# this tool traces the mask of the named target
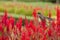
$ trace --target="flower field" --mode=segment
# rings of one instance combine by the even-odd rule
[[[32,3],[25,2],[27,3],[23,2],[22,3],[20,2],[16,3],[18,2],[0,2],[0,40],[60,40],[60,6],[55,5],[57,4],[47,3],[49,4],[42,2],[44,3],[40,2],[30,2]]]
[[[32,13],[32,15],[33,19],[29,21],[28,20],[25,16],[25,19],[23,20],[22,16],[21,18],[20,16],[17,21],[13,16],[10,16],[10,18],[8,18],[8,14],[7,10],[4,11],[4,15],[2,16],[0,16],[0,40],[60,40],[60,11],[59,7],[56,7],[55,12],[56,10],[56,18],[54,20],[50,21],[48,19],[48,26],[46,23],[46,19],[39,21],[38,22],[37,9],[34,9]],[[50,9],[48,9],[49,13],[48,11],[48,17],[51,18],[53,17]],[[23,21],[24,21],[24,25],[23,26]]]

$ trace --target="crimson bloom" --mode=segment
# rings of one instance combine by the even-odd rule
[[[6,25],[4,26],[6,26],[7,15],[7,11],[5,9],[4,15],[2,19],[2,23]]]
[[[60,10],[58,6],[57,8],[57,26],[56,30],[57,28],[57,32],[60,36]]]
[[[56,10],[57,14],[57,20],[59,20],[60,16],[60,10],[58,6]]]
[[[50,28],[48,31],[48,36],[52,36],[52,30]]]
[[[45,19],[41,21],[41,24],[44,31],[46,28],[46,20]]]
[[[42,35],[44,34],[43,29],[39,27],[38,27],[37,31]]]
[[[20,17],[16,24],[17,28],[20,30],[21,30],[22,22],[22,17]]]
[[[34,25],[32,20],[30,20],[30,24],[29,25],[34,32],[38,31],[37,30],[36,26]]]
[[[47,37],[45,36],[41,39],[43,40],[47,40]]]
[[[12,29],[14,27],[14,23],[15,19],[11,16],[9,20],[9,21],[12,26]]]
[[[28,19],[25,17],[25,25],[26,29],[29,29]]]
[[[53,22],[52,20],[52,28],[55,30],[56,25],[54,20]]]
[[[7,31],[9,31],[10,25],[10,20],[8,18],[6,21]]]
[[[27,33],[23,32],[21,34],[21,40],[26,40],[26,34]]]
[[[9,40],[8,36],[4,36],[3,34],[2,39],[3,40]]]
[[[2,36],[0,36],[0,40],[2,40]]]
[[[2,24],[0,22],[0,32],[2,32],[3,28],[2,29]]]
[[[34,9],[33,12],[33,17],[36,18],[37,16],[36,9]]]

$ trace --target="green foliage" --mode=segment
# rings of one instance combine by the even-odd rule
[[[32,3],[33,9],[34,8],[37,6],[39,7],[42,6],[40,7],[45,8],[45,6],[47,3],[43,2],[37,2],[37,4],[36,6],[36,2],[31,2],[31,3],[29,2],[25,2],[25,3],[28,7],[28,9],[24,8],[25,7],[20,7],[20,8],[17,6],[11,6],[12,2],[4,2],[4,5],[5,3],[7,7],[6,8],[9,14],[10,13],[11,13],[19,15],[32,16],[32,14],[33,10],[29,8]],[[4,12],[5,7],[3,6],[3,2],[0,2],[1,6],[0,4],[0,12]],[[43,10],[45,11],[44,14],[46,16],[48,16],[48,10]],[[48,3],[49,5],[47,6],[52,7],[50,6],[55,7],[55,5],[51,3]],[[52,15],[56,15],[55,11],[53,9],[52,14]],[[39,12],[41,12],[40,10]]]
[[[24,15],[28,16],[32,16],[32,12],[34,11],[31,10],[26,11],[26,14]]]
[[[13,8],[11,8],[7,10],[9,14],[10,13],[15,13],[15,9]]]
[[[4,12],[4,8],[1,8],[0,6],[0,12]]]
[[[48,10],[45,10],[44,12],[44,16],[48,16]]]
[[[54,10],[52,10],[52,16],[56,16],[56,11]]]
[[[16,14],[19,14],[27,16],[32,16],[32,10],[27,10],[23,8],[16,10]]]

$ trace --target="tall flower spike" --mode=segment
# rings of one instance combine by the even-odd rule
[[[25,40],[25,32],[22,32],[21,35],[21,40]]]
[[[60,12],[59,5],[56,10],[57,12],[57,20],[59,20]]]
[[[8,18],[6,21],[7,30],[9,33],[10,24],[10,20]]]
[[[49,14],[48,15],[50,19],[51,17],[51,10],[49,10]]]
[[[48,31],[48,36],[52,36],[52,30],[50,28]]]
[[[32,28],[34,32],[37,32],[37,29],[35,25],[34,24],[30,27]]]
[[[45,19],[41,21],[42,28],[45,30],[46,26],[46,19]]]
[[[21,16],[19,19],[20,26],[20,30],[22,25],[23,20]]]
[[[33,16],[35,19],[37,15],[36,10],[35,8],[33,11]]]
[[[4,15],[2,19],[2,23],[4,23],[6,27],[6,25],[7,15],[7,11],[5,9],[4,14]]]
[[[28,25],[28,20],[25,16],[25,27],[28,28],[29,28]]]
[[[30,20],[30,24],[29,25],[34,32],[38,31],[37,30],[36,26],[34,25],[32,20]]]
[[[42,35],[44,34],[43,29],[39,27],[38,27],[37,31]]]
[[[2,22],[1,21],[2,21],[0,16],[0,32],[2,32],[3,28],[2,30]]]
[[[52,21],[52,27],[54,30],[56,26],[55,21]]]
[[[20,17],[16,24],[17,28],[21,31],[22,23],[22,17]]]
[[[14,27],[14,23],[15,19],[11,16],[9,20],[12,26],[12,29]]]
[[[2,32],[3,28],[2,29],[2,24],[0,22],[0,32]]]
[[[59,35],[60,35],[59,31],[60,33],[60,10],[58,5],[57,10],[57,26],[56,30],[57,28],[57,33],[59,33]]]

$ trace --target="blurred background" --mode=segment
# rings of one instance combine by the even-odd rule
[[[7,10],[7,12],[8,12],[9,16],[12,15],[14,17],[18,18],[18,17],[23,15],[23,18],[24,18],[24,16],[28,16],[29,18],[31,18],[32,14],[33,11],[35,8],[41,9],[38,11],[43,13],[42,11],[44,11],[44,14],[46,16],[48,15],[48,12],[47,9],[49,8],[50,9],[52,10],[52,13],[53,13],[52,15],[55,16],[56,15],[56,13],[54,9],[56,7],[56,5],[60,3],[60,0],[0,0],[0,15],[3,15],[4,10]],[[49,7],[47,8],[47,7]]]

